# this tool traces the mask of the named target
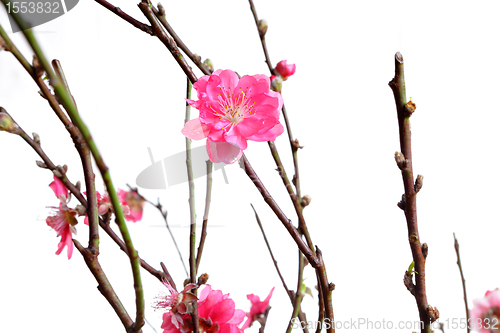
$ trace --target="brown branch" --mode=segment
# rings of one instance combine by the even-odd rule
[[[129,189],[134,192],[142,199],[154,207],[158,209],[162,216],[165,222],[167,230],[168,230],[175,246],[180,258],[182,264],[186,274],[186,276],[190,276],[187,270],[181,253],[174,236],[170,228],[170,226],[168,222],[167,215],[168,215],[166,210],[163,210],[163,207],[158,198],[158,203],[154,203],[139,193],[138,188],[130,186],[129,184],[126,184]]]
[[[202,230],[198,247],[196,259],[196,270],[198,270],[202,255],[207,234],[208,221],[208,217],[210,208],[211,201],[212,185],[212,176],[213,162],[206,160],[207,168],[207,181],[206,190],[205,209],[203,219]]]
[[[278,266],[277,260],[275,258],[269,243],[267,239],[266,235],[259,217],[253,205],[251,204],[250,204],[255,214],[256,220],[262,233],[265,242],[268,249],[274,265],[281,281],[286,291],[286,292],[293,304],[293,294],[289,288],[288,287],[284,279]]]
[[[293,182],[295,187],[297,191],[297,195],[299,202],[301,201],[300,178],[299,171],[298,158],[297,153],[299,148],[303,148],[299,144],[297,139],[293,139],[293,136],[286,109],[283,103],[282,111],[292,152],[295,173]],[[268,52],[266,43],[265,36],[267,29],[263,30],[260,28],[260,24],[261,20],[259,20],[253,0],[249,0],[250,6],[260,38],[263,50],[265,57],[265,61],[268,66],[271,75],[276,75],[274,68],[272,65]],[[314,250],[314,246],[312,249]]]
[[[81,253],[89,269],[94,276],[98,284],[98,289],[101,293],[106,299],[112,307],[124,326],[127,330],[135,324],[127,312],[111,285],[98,261],[97,256],[89,250],[85,248],[75,239],[73,239],[73,242],[78,251]]]
[[[155,36],[157,36],[164,45],[165,45],[186,75],[193,85],[197,80],[197,78],[192,69],[187,63],[184,57],[177,46],[175,42],[163,29],[152,9],[152,3],[148,0],[142,0],[138,6],[149,21],[152,27]]]
[[[40,157],[49,170],[53,172],[59,170],[59,169],[46,154],[39,143],[34,140],[19,126],[20,134],[24,141],[28,143],[32,148]],[[62,177],[58,177],[77,200],[85,207],[87,207],[87,200],[76,186],[69,180],[64,173]],[[128,255],[126,245],[112,229],[108,223],[99,218],[99,226],[111,237],[124,253]],[[144,260],[140,258],[141,265],[143,268],[161,281],[165,277],[164,273],[155,269]]]
[[[165,10],[162,5],[158,3],[158,10],[153,5],[152,9],[154,13],[159,20],[173,39],[177,45],[197,66],[205,75],[210,75],[211,71],[205,64],[201,62],[201,58],[199,55],[193,54],[184,42],[180,38],[173,29],[166,19]]]
[[[153,29],[148,25],[141,22],[135,19],[121,10],[120,8],[115,6],[104,0],[94,0],[98,3],[109,10],[114,13],[121,18],[126,21],[133,25],[135,27],[149,34],[150,35],[154,35]]]
[[[308,260],[311,265],[315,268],[319,267],[319,263],[318,259],[314,253],[302,239],[300,234],[294,226],[274,200],[261,181],[253,169],[244,153],[241,158],[241,162],[243,167],[245,171],[249,177],[253,182],[260,192],[264,200],[270,207],[285,227],[301,251],[305,256]]]
[[[455,237],[455,233],[453,233],[454,239],[454,245],[457,256],[457,265],[458,265],[461,277],[462,285],[463,289],[464,301],[466,315],[467,323],[469,323],[469,318],[470,318],[469,314],[469,310],[467,296],[465,280],[463,272],[459,250],[459,244],[457,238]],[[467,333],[469,333],[470,329],[469,325],[467,325]]]
[[[259,28],[259,23],[260,21],[257,14],[256,9],[254,5],[252,0],[249,0],[250,7],[254,18],[257,29],[258,30],[262,46],[265,56],[265,61],[268,66],[269,70],[272,74],[274,74],[274,70],[270,60],[266,44],[265,36],[265,32],[262,32]]]
[[[328,333],[335,332],[334,315],[332,305],[332,292],[335,287],[333,283],[329,283],[328,280],[326,270],[324,267],[324,263],[322,253],[317,246],[316,251],[318,259],[320,263],[319,268],[323,268],[323,269],[317,269],[317,274],[319,278],[320,287],[322,292],[323,300],[325,307],[325,316],[324,320],[328,320],[327,331]]]
[[[427,299],[425,283],[425,259],[422,250],[418,229],[416,203],[416,195],[412,164],[410,117],[415,109],[415,104],[412,102],[407,103],[404,74],[404,64],[402,55],[398,52],[395,56],[395,75],[389,84],[394,94],[397,110],[401,151],[401,153],[396,153],[396,162],[401,170],[405,192],[402,202],[398,205],[404,210],[407,222],[408,236],[416,271],[415,278],[416,282],[415,289],[415,298],[419,312],[420,319],[424,324],[423,332],[430,333],[431,329],[430,325],[434,315],[434,309],[427,304]]]

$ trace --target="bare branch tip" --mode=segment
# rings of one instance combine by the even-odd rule
[[[398,51],[395,55],[396,62],[397,60],[399,63],[403,63],[404,61],[403,62],[403,57],[401,53],[399,52]]]

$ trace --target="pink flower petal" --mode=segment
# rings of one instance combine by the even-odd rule
[[[209,139],[207,139],[207,151],[210,158],[212,162],[217,163],[223,162],[227,164],[231,164],[237,161],[241,158],[242,154],[242,150],[239,148],[229,143],[225,142],[213,142]]]
[[[62,196],[63,196],[65,200],[68,196],[68,190],[61,180],[55,176],[54,175],[54,180],[53,182],[49,184],[49,186],[53,191],[55,194],[57,198],[60,198]]]
[[[207,137],[209,131],[206,125],[205,125],[201,123],[199,118],[195,118],[195,119],[190,120],[187,122],[182,130],[182,134],[191,139],[195,140],[199,140]]]

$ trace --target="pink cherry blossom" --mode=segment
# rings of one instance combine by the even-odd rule
[[[500,306],[500,289],[494,289],[496,290],[486,292],[485,297],[473,300],[474,308],[470,310],[470,327],[477,332],[484,333],[499,332]]]
[[[210,76],[206,75],[200,78],[193,86],[197,91],[198,101],[186,100],[190,105],[198,109],[200,114],[198,118],[188,121],[181,132],[187,137],[194,140],[207,139],[207,152],[212,162],[222,162],[230,164],[240,159],[242,153],[247,147],[247,140],[262,142],[267,141],[273,141],[285,130],[279,121],[279,117],[283,102],[281,95],[275,91],[271,91],[269,77],[264,75],[244,76],[240,79],[236,73],[230,70],[217,70]]]
[[[251,326],[253,322],[258,319],[258,317],[265,313],[269,305],[269,302],[272,296],[273,292],[275,288],[273,287],[268,295],[264,301],[260,301],[259,296],[252,294],[247,295],[247,298],[251,301],[252,305],[249,313],[246,313],[247,319],[243,325],[241,329],[245,329]]]
[[[107,213],[108,211],[112,211],[112,205],[110,201],[109,195],[106,193],[102,196],[97,190],[96,192],[96,196],[98,209],[98,213],[99,215],[103,215]],[[86,214],[84,219],[84,223],[88,226],[88,215]],[[86,195],[86,192],[83,193]]]
[[[125,220],[133,222],[137,222],[141,220],[143,215],[143,207],[146,201],[134,191],[130,191],[126,192],[126,191],[119,189],[118,194],[119,198],[122,205],[122,208],[125,215]]]
[[[61,237],[56,254],[57,256],[63,251],[64,247],[67,247],[68,260],[72,257],[73,249],[72,234],[76,234],[76,230],[74,226],[78,223],[75,217],[77,214],[76,210],[68,208],[67,204],[68,196],[68,190],[58,178],[54,176],[54,181],[49,186],[54,192],[60,201],[59,207],[48,207],[55,209],[55,214],[46,218],[46,223],[57,232],[57,236]]]
[[[284,81],[286,80],[295,73],[296,69],[296,65],[294,64],[287,65],[287,60],[283,60],[279,62],[275,68],[276,72],[278,72]]]
[[[235,304],[233,300],[229,298],[229,294],[223,295],[220,290],[214,290],[208,285],[201,291],[198,303],[199,332],[208,333],[242,333],[244,330],[238,327],[244,319],[245,314],[243,310],[235,309]],[[170,298],[166,298],[164,302],[164,306],[156,306],[159,308],[166,308],[170,310],[163,314],[163,323],[161,327],[164,333],[185,333],[192,332],[193,327],[191,316],[187,311],[187,304],[192,298],[186,301],[182,300],[184,296],[180,297],[182,293],[186,294],[186,291],[194,287],[196,285],[188,285],[181,294],[172,290]]]

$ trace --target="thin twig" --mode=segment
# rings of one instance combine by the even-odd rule
[[[21,29],[28,42],[36,55],[41,66],[45,71],[55,92],[57,97],[68,113],[72,121],[80,131],[94,158],[106,186],[115,214],[117,223],[127,248],[127,252],[129,256],[134,280],[134,286],[136,297],[136,319],[133,325],[130,329],[131,333],[139,332],[144,324],[144,294],[142,286],[140,267],[140,261],[133,245],[131,237],[126,224],[120,202],[110,175],[109,170],[105,163],[95,142],[92,137],[88,128],[81,118],[77,110],[73,100],[61,81],[55,74],[52,68],[46,58],[32,30],[26,24],[18,13],[11,12],[11,15]]]
[[[274,256],[266,235],[259,217],[253,205],[254,204],[250,204],[255,214],[256,220],[262,233],[265,242],[268,249],[274,265],[285,290],[287,294],[293,303],[293,298],[291,294],[291,292],[286,283],[284,279],[278,266],[278,263]]]
[[[210,75],[211,73],[210,69],[201,62],[201,56],[193,54],[190,50],[184,43],[173,29],[166,19],[165,10],[162,5],[158,3],[159,10],[152,6],[153,11],[156,16],[160,21],[170,35],[174,40],[177,45],[197,66],[205,75]]]
[[[113,289],[110,283],[101,267],[97,258],[93,253],[86,249],[75,239],[73,239],[73,242],[78,251],[81,253],[90,271],[91,271],[98,283],[98,289],[101,293],[107,300],[113,308],[120,319],[125,328],[131,327],[134,323],[123,305]]]
[[[249,0],[250,7],[254,18],[257,29],[258,30],[262,46],[265,56],[265,61],[268,66],[269,70],[272,74],[274,74],[274,70],[269,57],[266,44],[265,37],[265,33],[261,33],[259,29],[259,21],[255,6],[254,5],[252,0]]]
[[[275,258],[271,248],[259,217],[253,205],[254,204],[250,204],[255,213],[256,219],[263,236],[265,242],[278,274],[285,290],[290,299],[291,302],[294,307],[293,313],[295,313],[297,304],[298,304],[298,312],[299,319],[307,324],[307,319],[306,321],[305,315],[300,308],[300,302],[297,303],[295,295],[299,292],[301,287],[302,287],[302,283],[298,283],[298,291],[294,294],[292,290],[289,289],[279,269],[277,261]],[[304,263],[305,259],[299,249],[299,281],[303,280],[302,274],[304,267]],[[307,325],[302,325],[304,333],[308,333]],[[292,319],[296,317],[293,315]]]
[[[88,146],[83,139],[79,131],[71,124],[71,126],[66,125],[73,139],[75,146],[81,157],[86,187],[87,205],[86,212],[88,216],[89,226],[89,249],[96,257],[99,253],[99,218],[95,182],[95,177],[92,164],[91,153]],[[66,78],[63,71],[62,66],[58,60],[53,60],[52,63],[57,76],[67,91],[70,96],[71,94],[70,89]]]
[[[465,279],[464,277],[459,250],[459,244],[457,238],[455,237],[455,233],[453,233],[454,239],[454,245],[457,256],[457,265],[458,265],[461,277],[462,285],[463,289],[464,301],[466,315],[467,323],[469,323],[469,318],[470,318],[469,314],[469,310],[467,296]],[[469,325],[467,325],[467,333],[469,333],[470,329]]]
[[[298,160],[297,152],[299,148],[298,140],[293,138],[292,130],[289,121],[288,115],[284,104],[283,103],[282,111],[289,140],[292,152],[294,167],[295,171],[294,180],[294,185],[296,189],[297,195],[299,203],[301,199],[300,180]],[[271,75],[276,75],[274,68],[272,65],[268,52],[265,37],[265,33],[266,32],[262,33],[259,28],[259,20],[253,0],[249,0],[250,7],[254,18],[257,29],[258,30],[262,46],[265,57],[265,61],[268,66]]]
[[[154,33],[151,27],[151,26],[145,24],[135,19],[121,10],[119,7],[116,7],[108,2],[104,0],[95,0],[95,1],[114,13],[121,18],[126,21],[133,25],[135,27],[149,34],[150,35],[154,35]]]
[[[207,180],[206,191],[205,208],[202,227],[202,230],[196,258],[196,270],[198,270],[202,255],[207,234],[208,218],[211,200],[212,184],[212,174],[213,162],[206,160],[207,168]]]
[[[171,53],[179,65],[193,85],[197,80],[197,78],[192,69],[187,63],[184,57],[178,48],[174,40],[164,31],[162,26],[152,9],[152,3],[148,0],[142,0],[138,6],[149,21],[153,29],[154,33],[167,48]]]
[[[186,163],[189,186],[189,196],[190,218],[190,235],[189,239],[190,249],[189,263],[190,269],[190,283],[197,284],[196,249],[196,224],[195,201],[195,190],[191,152],[191,139],[186,137]],[[198,333],[198,317],[197,304],[195,300],[194,306],[194,310],[191,314],[193,325],[193,331]],[[186,99],[191,99],[191,94],[192,84],[188,77],[187,80],[187,84]],[[186,109],[185,124],[190,120],[190,113],[191,107],[186,101]]]
[[[0,35],[5,42],[7,48],[16,58],[35,81],[41,90],[44,96],[48,101],[50,105],[73,137],[81,135],[78,130],[67,117],[60,107],[59,103],[51,93],[41,76],[38,77],[34,69],[27,61],[10,39],[0,24]],[[56,166],[45,153],[39,144],[28,135],[23,130],[21,136],[37,153],[42,159],[47,166],[49,170],[53,171],[57,169]],[[71,181],[64,175],[58,179],[60,179],[68,189],[79,201],[84,207],[88,208],[87,200]],[[110,226],[99,218],[100,227],[114,240],[124,253],[128,253],[124,243],[110,227]],[[155,269],[144,260],[140,259],[142,267],[160,280],[164,277],[162,272]]]
[[[180,250],[178,246],[175,238],[172,232],[167,218],[168,213],[165,209],[164,211],[163,208],[158,198],[158,203],[156,204],[151,201],[139,193],[138,189],[129,185],[130,184],[126,184],[129,189],[134,192],[141,198],[151,205],[158,209],[162,216],[165,222],[167,230],[168,230],[175,246],[180,258],[182,264],[186,274],[186,276],[189,276],[187,269]]]
[[[418,308],[420,319],[424,324],[423,332],[427,333],[431,332],[431,313],[436,321],[436,310],[428,305],[425,284],[425,259],[422,250],[418,229],[416,203],[416,194],[413,174],[411,142],[410,117],[415,108],[411,100],[407,105],[404,72],[404,66],[402,54],[398,52],[395,56],[395,77],[388,83],[394,94],[397,110],[401,151],[401,153],[396,153],[396,161],[401,171],[403,180],[405,193],[402,201],[397,205],[404,210],[407,222],[408,236],[413,258],[415,270],[416,289],[414,295]]]
[[[311,265],[315,268],[319,267],[319,263],[318,259],[314,253],[302,239],[300,234],[288,218],[274,200],[268,191],[253,169],[245,155],[246,154],[242,154],[241,161],[243,167],[245,171],[249,177],[253,182],[260,192],[264,200],[270,207],[288,231],[299,248],[308,260]]]

